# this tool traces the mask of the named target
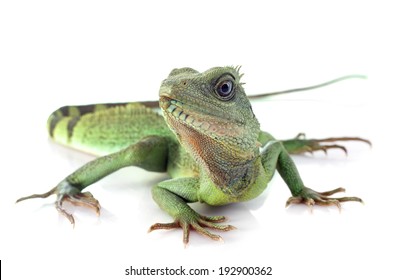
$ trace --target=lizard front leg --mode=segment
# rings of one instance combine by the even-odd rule
[[[138,166],[153,171],[166,171],[168,154],[168,141],[165,137],[151,136],[145,138],[134,144],[118,152],[98,158],[86,164],[68,176],[55,187],[46,193],[42,194],[36,194],[18,199],[17,202],[34,198],[45,198],[53,194],[57,196],[55,205],[59,213],[63,215],[74,225],[74,217],[66,211],[62,206],[64,201],[68,201],[73,204],[94,209],[98,215],[100,212],[100,205],[90,192],[82,192],[82,190],[106,176],[126,166]]]
[[[325,192],[318,192],[306,187],[303,182],[295,165],[289,154],[281,141],[277,141],[268,134],[263,134],[266,140],[265,145],[261,153],[261,161],[264,168],[268,175],[271,177],[276,169],[284,180],[292,193],[292,197],[288,199],[286,206],[293,204],[298,204],[302,203],[311,206],[315,204],[325,206],[336,205],[340,210],[341,206],[340,203],[350,201],[363,202],[359,197],[348,197],[334,198],[330,196],[336,193],[346,191],[342,188],[339,188]]]
[[[212,233],[204,227],[222,231],[228,231],[234,229],[234,227],[230,225],[221,225],[217,223],[225,221],[225,216],[215,216],[211,217],[200,215],[190,207],[187,203],[198,202],[199,178],[178,178],[162,182],[153,188],[152,193],[154,199],[160,207],[174,218],[174,222],[170,223],[157,223],[151,226],[149,230],[150,231],[161,229],[183,228],[183,241],[186,246],[189,241],[190,229],[194,229],[200,234],[215,240],[223,240],[220,236]]]

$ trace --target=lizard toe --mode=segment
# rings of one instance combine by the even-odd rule
[[[332,190],[324,192],[317,192],[311,189],[305,187],[299,195],[291,197],[287,200],[286,206],[289,206],[291,204],[304,204],[310,207],[315,205],[324,206],[336,206],[341,212],[341,203],[350,201],[359,202],[363,203],[362,199],[355,197],[346,197],[334,198],[330,196],[336,193],[343,192],[346,190],[343,188],[339,188]]]

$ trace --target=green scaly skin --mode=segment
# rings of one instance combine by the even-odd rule
[[[222,216],[208,217],[198,214],[188,204],[194,202],[200,202],[212,205],[221,205],[250,200],[261,194],[277,170],[288,186],[292,195],[287,204],[297,203],[340,206],[340,202],[353,201],[363,201],[356,197],[330,198],[331,195],[345,189],[336,189],[322,194],[305,187],[289,154],[295,154],[337,148],[346,151],[344,147],[337,144],[324,144],[328,142],[356,140],[371,143],[367,140],[354,137],[331,138],[315,140],[309,140],[300,135],[293,139],[280,141],[262,131],[240,81],[241,75],[238,68],[228,67],[216,67],[200,73],[190,68],[174,69],[160,87],[159,103],[163,116],[153,110],[158,102],[128,103],[62,107],[49,116],[48,125],[49,134],[56,142],[99,156],[69,175],[54,188],[47,193],[20,198],[18,202],[26,199],[39,197],[44,198],[53,194],[57,195],[56,208],[74,224],[74,217],[62,208],[63,201],[92,208],[99,214],[101,204],[88,192],[82,192],[85,188],[115,171],[126,166],[138,166],[150,171],[168,172],[172,179],[158,183],[152,190],[152,195],[157,204],[175,220],[171,223],[158,223],[151,226],[149,230],[178,228],[183,228],[183,242],[188,244],[190,228],[217,241],[222,238],[210,232],[207,228],[223,231],[232,230],[234,226],[219,224],[226,219]]]

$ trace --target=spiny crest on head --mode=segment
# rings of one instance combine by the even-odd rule
[[[235,66],[231,65],[233,66],[229,66],[235,70],[239,77],[239,81],[241,81],[241,79],[244,75],[245,74],[240,72],[242,66],[241,65]],[[244,85],[245,83],[240,82],[240,85]]]

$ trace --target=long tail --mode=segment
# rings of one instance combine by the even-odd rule
[[[117,151],[149,135],[159,135],[164,136],[170,133],[164,119],[151,108],[155,105],[151,102],[135,102],[133,103],[121,103],[99,104],[76,106],[69,106],[61,107],[50,115],[47,122],[48,132],[50,136],[54,141],[69,147],[95,155],[102,155]]]
[[[80,105],[78,106],[65,106],[58,109],[51,114],[48,119],[47,124],[49,134],[53,139],[55,127],[62,121],[67,121],[67,130],[68,136],[73,133],[73,128],[82,116],[87,114],[96,112],[104,110],[109,108],[125,106],[130,103],[108,103],[106,104]],[[157,101],[150,101],[146,102],[138,102],[142,105],[149,108],[159,108],[159,105]]]
[[[117,106],[123,106],[128,103],[114,103],[112,104],[96,104],[92,105],[70,106],[65,106],[58,109],[52,113],[49,117],[47,122],[47,126],[49,134],[53,139],[54,135],[54,131],[57,126],[61,122],[67,120],[67,133],[72,134],[73,129],[76,124],[81,117],[86,114],[95,112],[109,108]]]
[[[346,75],[348,76],[343,76],[336,79],[332,80],[319,84],[311,86],[286,90],[274,92],[265,93],[254,95],[247,96],[250,98],[248,99],[258,99],[273,96],[285,94],[296,92],[305,91],[311,90],[327,86],[344,80],[353,79],[367,79],[367,77],[363,75]]]

